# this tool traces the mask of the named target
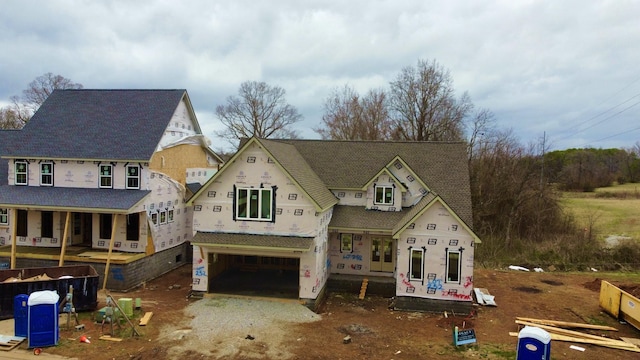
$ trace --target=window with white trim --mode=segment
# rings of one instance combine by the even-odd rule
[[[15,164],[15,185],[28,185],[28,163],[25,161],[16,161]]]
[[[461,263],[460,259],[461,255],[461,252],[457,250],[453,251],[448,249],[447,254],[447,262],[446,266],[447,270],[446,278],[446,282],[451,283],[459,283],[460,281]]]
[[[411,249],[410,260],[410,269],[409,280],[423,280],[424,249]]]
[[[167,214],[166,210],[162,210],[159,212],[159,216],[160,224],[166,224],[167,222]]]
[[[168,211],[167,209],[167,222],[173,222],[174,220],[174,211],[173,209],[169,209]]]
[[[138,165],[127,165],[126,168],[126,189],[139,189],[140,187],[140,166]]]
[[[270,221],[273,219],[273,190],[265,188],[238,188],[236,191],[236,220],[247,220]]]
[[[54,164],[50,162],[44,162],[40,164],[40,185],[43,186],[53,186],[53,178]]]
[[[394,188],[391,186],[375,186],[375,197],[374,202],[375,204],[384,205],[392,205],[393,203],[393,192]]]
[[[0,208],[0,225],[8,225],[8,217],[9,219],[8,212],[9,210],[6,208]]]
[[[100,165],[99,168],[99,187],[102,188],[112,188],[112,184],[113,166],[111,165]]]

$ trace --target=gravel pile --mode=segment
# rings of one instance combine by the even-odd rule
[[[169,340],[176,340],[177,344],[172,347],[171,352],[177,356],[186,352],[196,352],[208,356],[215,355],[219,357],[251,354],[270,359],[287,359],[290,355],[282,344],[290,324],[318,321],[321,317],[304,306],[297,303],[284,301],[226,297],[203,298],[191,304],[185,310],[185,322],[181,328],[169,328],[163,329],[163,337]]]

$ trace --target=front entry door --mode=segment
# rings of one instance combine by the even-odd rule
[[[92,214],[84,213],[78,213],[74,212],[72,215],[72,229],[71,227],[72,234],[71,239],[72,239],[71,243],[77,245],[81,244],[91,246],[92,220]]]
[[[371,271],[394,272],[395,258],[393,243],[393,239],[389,237],[372,237],[371,254],[371,266],[370,264]]]

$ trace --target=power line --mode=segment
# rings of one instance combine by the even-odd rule
[[[602,138],[597,140],[591,142],[599,142],[605,140],[621,135],[629,133],[635,131],[640,130],[640,127],[635,127],[637,128],[630,129],[619,133]],[[581,147],[584,147],[590,144],[586,144]]]

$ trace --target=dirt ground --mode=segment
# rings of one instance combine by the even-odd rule
[[[520,330],[515,321],[516,316],[615,326],[619,332],[590,331],[591,333],[614,338],[625,337],[640,338],[640,331],[627,324],[622,324],[600,310],[598,302],[600,280],[607,280],[630,291],[638,290],[638,284],[624,284],[597,273],[576,274],[524,272],[505,270],[475,269],[474,286],[488,289],[495,298],[498,307],[476,307],[473,316],[446,315],[397,311],[389,309],[390,299],[374,296],[359,300],[356,294],[329,294],[319,313],[323,320],[291,326],[277,344],[271,344],[268,339],[247,339],[245,347],[237,354],[224,357],[229,360],[252,359],[266,359],[269,347],[286,347],[291,359],[395,359],[514,359],[518,339],[508,334]],[[95,313],[80,313],[80,322],[86,325],[84,331],[61,329],[59,345],[43,349],[43,354],[55,354],[84,359],[152,359],[157,360],[172,359],[167,353],[173,342],[157,340],[161,333],[168,328],[186,331],[183,310],[189,303],[202,300],[188,298],[191,266],[184,266],[148,283],[144,287],[129,293],[111,293],[117,299],[121,297],[142,298],[142,307],[133,314],[137,320],[147,311],[153,311],[153,316],[147,326],[135,326],[142,336],[131,336],[131,327],[125,326],[116,335],[124,339],[120,342],[100,340],[101,324],[94,323]],[[587,349],[581,352],[568,348],[572,343],[551,341],[551,355],[553,359],[637,359],[639,354],[584,344],[576,344]],[[452,325],[474,329],[477,339],[475,344],[455,347],[452,343]],[[201,348],[183,354],[183,358],[204,358]],[[79,342],[80,335],[86,335],[92,343]],[[352,342],[344,344],[345,336],[350,336]],[[216,346],[215,339],[211,339],[211,346]]]

